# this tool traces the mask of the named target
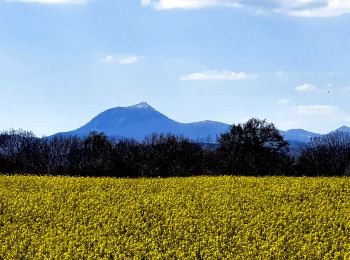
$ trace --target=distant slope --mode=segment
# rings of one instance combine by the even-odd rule
[[[228,130],[229,125],[223,123],[211,121],[205,121],[185,124],[174,121],[156,110],[145,102],[143,102],[136,105],[128,107],[119,107],[110,109],[103,112],[98,115],[85,125],[73,131],[61,133],[57,133],[60,135],[70,135],[84,137],[93,131],[104,132],[107,136],[115,138],[130,138],[138,140],[143,140],[145,136],[155,133],[171,133],[177,135],[182,135],[196,141],[214,142],[219,134]]]
[[[341,127],[335,130],[336,131],[345,132],[350,133],[350,127],[344,126]]]
[[[107,110],[101,113],[95,117],[85,125],[75,130],[56,134],[57,135],[86,137],[91,131],[104,132],[109,138],[122,139],[133,139],[141,141],[147,136],[153,133],[164,134],[170,133],[184,136],[192,140],[204,143],[215,143],[219,135],[229,129],[230,125],[224,123],[213,121],[203,121],[192,123],[181,123],[173,120],[161,113],[145,102],[127,107],[118,107]],[[279,131],[290,144],[291,149],[298,151],[307,144],[311,138],[323,136],[320,134],[300,129],[292,129],[287,131]],[[341,131],[350,132],[350,127],[344,126],[336,130]]]
[[[290,129],[292,130],[284,131],[280,131],[280,133],[284,136],[286,140],[295,141],[303,143],[307,143],[314,137],[319,137],[322,135],[317,133],[307,131],[302,129]]]

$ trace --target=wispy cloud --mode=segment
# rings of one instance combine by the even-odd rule
[[[50,5],[67,4],[84,4],[88,2],[88,0],[5,0],[5,2],[14,2],[25,3],[42,4]]]
[[[290,102],[290,100],[286,98],[281,98],[277,100],[277,104],[280,105],[288,105]]]
[[[297,10],[285,10],[285,12],[289,15],[293,16],[306,17],[334,17],[339,16],[350,13],[350,1],[348,0],[329,0],[327,1],[322,1],[325,2],[325,3],[319,7],[313,8],[308,8]]]
[[[296,87],[295,86],[295,91],[300,92],[311,92],[316,90],[316,86],[311,84],[307,84],[305,83],[301,85],[300,85]]]
[[[238,1],[234,0],[141,0],[141,4],[144,6],[151,6],[155,8],[156,9],[195,9],[213,7],[232,7],[236,8],[242,6]]]
[[[312,116],[327,116],[335,114],[338,108],[330,105],[308,105],[304,106],[298,106],[297,109],[297,113],[301,115]]]
[[[181,9],[196,9],[212,7],[222,7],[239,8],[244,7],[255,10],[255,13],[276,13],[285,14],[290,16],[303,17],[335,17],[350,13],[350,0],[267,0],[255,1],[233,0],[141,0],[141,4],[144,6],[150,6],[158,10]]]
[[[220,71],[218,71],[220,70],[210,70],[212,71],[207,71],[192,73],[187,75],[183,75],[180,79],[182,81],[230,81],[243,80],[254,79],[258,77],[256,74],[251,74],[243,72]]]
[[[133,64],[138,62],[142,59],[140,58],[142,57],[133,55],[129,56],[128,56],[110,55],[108,55],[104,57],[100,60],[102,63],[119,64]]]

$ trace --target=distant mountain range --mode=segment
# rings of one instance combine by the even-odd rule
[[[200,142],[210,143],[214,143],[218,135],[228,130],[230,125],[224,123],[213,121],[203,121],[191,123],[180,123],[169,118],[155,109],[145,102],[127,107],[118,107],[107,110],[101,113],[95,117],[85,125],[73,131],[57,133],[56,135],[85,137],[92,131],[104,132],[108,137],[116,139],[128,139],[143,140],[145,136],[155,133],[170,133],[187,137],[192,140]],[[301,129],[292,129],[287,131],[280,131],[283,136],[293,145],[298,147],[309,142],[312,137],[318,137],[322,135]],[[350,132],[350,128],[345,125],[334,131],[341,131]]]
[[[73,131],[61,133],[57,133],[60,135],[70,135],[83,137],[94,131],[105,133],[109,137],[118,139],[129,138],[139,140],[143,140],[145,136],[155,133],[171,133],[177,135],[182,135],[196,141],[205,142],[215,142],[217,135],[228,130],[229,125],[220,122],[210,121],[204,121],[192,123],[182,123],[174,121],[156,110],[148,104],[144,102],[132,106],[126,107],[118,107],[107,110],[98,115],[85,125]]]

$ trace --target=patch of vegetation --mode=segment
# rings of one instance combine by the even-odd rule
[[[350,178],[345,178],[235,177],[209,177],[137,179],[52,177],[17,176],[0,176],[0,259],[254,259],[346,259],[350,257],[350,213]]]

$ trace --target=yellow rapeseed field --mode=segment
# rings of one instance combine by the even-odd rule
[[[73,178],[66,177],[0,176],[0,259],[254,259],[350,259],[350,178],[298,178],[276,177],[257,178],[249,177],[208,177],[153,179],[74,178]]]

